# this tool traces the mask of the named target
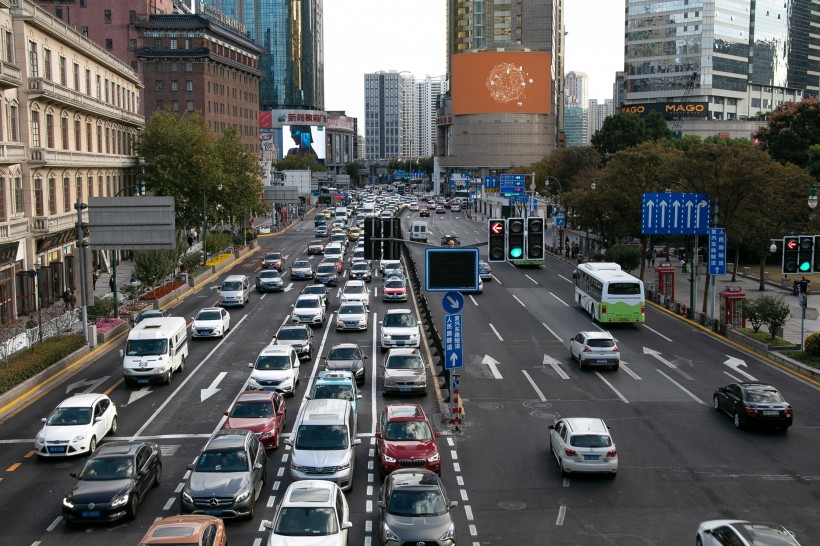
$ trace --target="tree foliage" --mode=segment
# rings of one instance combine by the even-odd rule
[[[321,164],[315,156],[306,154],[287,156],[276,163],[276,169],[281,171],[284,170],[309,170],[312,172],[324,172],[327,170],[325,166]]]
[[[215,146],[216,159],[222,167],[222,176],[223,192],[231,197],[223,200],[224,210],[233,221],[243,221],[253,217],[267,215],[269,210],[270,206],[262,201],[262,193],[263,189],[262,174],[256,155],[245,150],[238,133],[234,128],[227,128]]]
[[[820,144],[820,100],[815,97],[808,97],[797,103],[787,102],[778,107],[769,117],[768,124],[757,131],[754,135],[764,150],[781,163],[790,162],[802,168],[808,168],[810,161],[809,149],[813,146]]]
[[[176,250],[141,250],[135,252],[134,274],[139,282],[145,286],[152,288],[159,286],[166,277],[173,273],[178,263],[178,254]]]
[[[642,259],[639,247],[625,245],[614,245],[608,249],[606,256],[606,261],[614,262],[620,265],[623,270],[628,272],[636,269],[641,265]]]
[[[641,143],[651,139],[651,135],[643,119],[633,113],[621,112],[605,119],[601,129],[592,136],[591,143],[605,160],[620,151],[636,146]]]

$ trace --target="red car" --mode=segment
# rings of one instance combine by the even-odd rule
[[[391,472],[400,468],[424,468],[441,474],[441,456],[435,439],[441,434],[435,430],[419,404],[398,403],[385,406],[378,422],[376,433],[380,475],[383,478]]]
[[[407,290],[405,282],[400,279],[389,279],[385,281],[382,292],[383,294],[383,301],[407,301]]]
[[[224,425],[223,429],[237,429],[248,430],[254,433],[267,450],[278,449],[280,436],[285,424],[286,412],[284,399],[281,393],[273,391],[246,391],[240,394],[230,411],[224,412],[228,418]]]
[[[336,265],[337,274],[341,274],[343,267],[343,260],[340,255],[338,259],[330,257],[325,257],[320,264],[327,263],[332,263]]]
[[[272,268],[277,270],[281,272],[284,266],[284,260],[282,254],[279,252],[273,252],[266,255],[263,260],[263,266],[268,269]]]

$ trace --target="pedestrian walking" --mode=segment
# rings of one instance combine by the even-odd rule
[[[805,278],[805,276],[804,275],[798,283],[799,291],[799,292],[804,295],[808,294],[809,287],[810,281]]]
[[[61,300],[62,299],[64,303],[65,312],[70,310],[70,293],[68,289],[67,289],[63,292]]]
[[[655,266],[656,256],[657,258],[656,251],[654,250],[652,250],[650,256],[650,266],[653,267]]]
[[[96,269],[95,269],[92,275],[92,280],[93,288],[96,289],[96,284],[101,275],[99,268],[98,268]]]
[[[69,311],[73,311],[76,306],[76,298],[75,291],[73,288],[70,290],[69,301]]]

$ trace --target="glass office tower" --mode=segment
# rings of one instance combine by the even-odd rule
[[[266,52],[259,59],[263,77],[260,83],[260,110],[289,109],[324,110],[324,89],[322,0],[204,0],[204,2],[219,9],[228,16],[237,19],[245,24],[250,38]]]

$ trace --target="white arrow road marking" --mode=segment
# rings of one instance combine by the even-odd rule
[[[637,380],[641,380],[642,378],[633,371],[630,369],[628,364],[622,360],[621,359],[619,369],[623,370],[624,371],[634,379]]]
[[[731,368],[735,373],[742,375],[751,381],[757,381],[757,379],[753,376],[740,369],[740,367],[748,368],[748,367],[744,360],[729,355],[725,355],[728,357],[724,364]]]
[[[287,292],[293,289],[294,283],[292,282],[290,282],[284,289],[284,290],[282,291]]]
[[[658,373],[659,373],[679,388],[688,395],[694,400],[700,404],[707,405],[703,401],[679,383],[670,377],[661,370],[657,369]]]
[[[674,370],[688,380],[694,380],[693,378],[681,370],[675,365],[662,357],[660,352],[646,347],[643,348],[643,353],[648,354],[652,356],[671,369]]]
[[[203,402],[211,396],[217,393],[221,389],[217,388],[220,383],[225,377],[228,373],[223,371],[218,374],[218,375],[207,389],[201,389],[201,402]]]
[[[561,378],[566,380],[570,379],[568,375],[564,372],[560,365],[559,361],[548,355],[544,354],[542,364],[551,366],[554,370]]]
[[[485,355],[482,360],[482,363],[488,366],[495,379],[503,379],[503,378],[497,367],[499,363],[495,359],[488,355]]]
[[[131,404],[136,401],[150,394],[150,387],[146,386],[136,391],[131,391],[128,402],[127,401],[126,406]]]
[[[90,393],[94,391],[98,386],[106,381],[111,376],[105,376],[98,379],[87,379],[83,380],[67,385],[66,390],[66,394],[77,389],[86,388],[81,392],[86,393]]]

